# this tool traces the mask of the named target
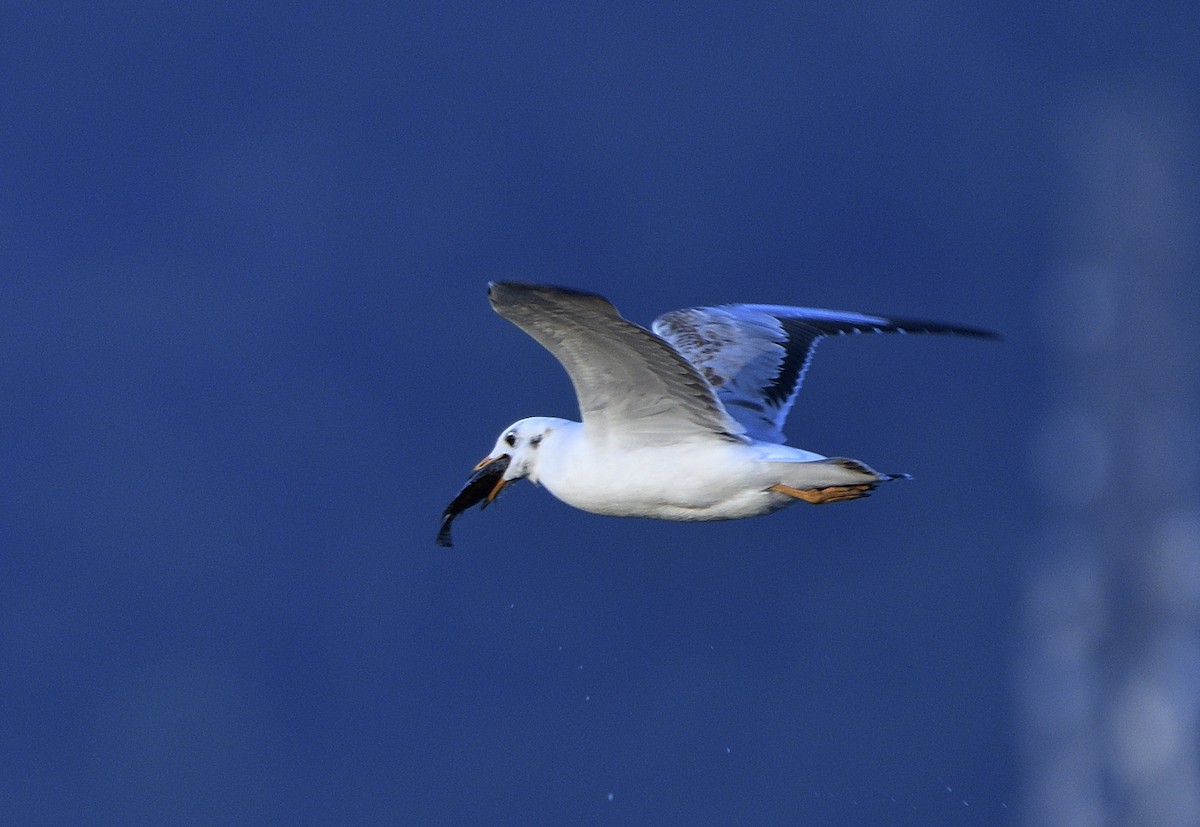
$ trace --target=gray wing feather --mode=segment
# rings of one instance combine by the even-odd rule
[[[769,305],[729,305],[678,310],[662,315],[653,324],[653,331],[670,343],[703,374],[731,415],[744,425],[750,438],[777,443],[785,442],[782,429],[810,363],[816,344],[825,336],[864,333],[932,333],[997,338],[996,334],[981,329],[933,322],[820,309]]]
[[[653,442],[674,443],[691,436],[740,435],[745,428],[729,415],[703,376],[665,340],[647,330],[622,318],[610,302],[598,295],[555,287],[496,281],[489,286],[489,298],[495,311],[519,327],[554,355],[565,368],[573,384],[584,423],[592,434],[644,444]]]

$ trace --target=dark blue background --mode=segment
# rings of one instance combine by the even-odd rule
[[[1011,678],[1026,541],[1036,516],[1027,455],[1041,390],[1038,296],[1052,268],[1071,155],[1063,125],[1100,90],[1146,83],[1195,104],[1195,87],[1177,80],[1196,57],[1196,14],[1187,6],[903,3],[834,8],[795,4],[412,5],[12,4],[4,14],[0,197],[3,491],[0,495],[0,821],[16,824],[1018,824],[1023,802]],[[638,323],[679,306],[736,301],[798,304],[941,319],[1000,329],[1006,341],[867,337],[823,344],[788,428],[794,444],[916,476],[865,501],[735,523],[691,525],[605,518],[574,511],[527,484],[458,521],[453,551],[433,546],[439,514],[505,424],[528,414],[575,416],[571,387],[552,358],[487,307],[486,281],[497,278],[566,284],[603,293]]]

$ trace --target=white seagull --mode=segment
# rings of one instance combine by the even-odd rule
[[[525,417],[505,429],[466,487],[445,512],[439,542],[450,545],[449,525],[456,515],[477,502],[490,503],[507,484],[525,477],[575,508],[599,514],[690,521],[737,519],[770,513],[800,500],[816,505],[862,498],[882,482],[908,477],[904,474],[880,474],[860,460],[826,456],[786,445],[782,429],[820,338],[863,332],[936,333],[998,339],[995,333],[977,328],[820,309],[769,305],[741,304],[686,309],[666,313],[653,322],[652,332],[622,318],[610,302],[598,295],[566,288],[496,281],[488,286],[492,308],[547,348],[567,370],[577,396],[582,422],[550,417]]]

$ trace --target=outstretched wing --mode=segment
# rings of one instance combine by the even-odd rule
[[[489,298],[495,311],[512,322],[549,350],[565,368],[575,389],[582,418],[589,432],[602,438],[637,444],[675,443],[695,436],[740,435],[745,429],[727,413],[697,369],[660,337],[620,317],[614,306],[601,296],[562,288],[497,281],[489,285]]]
[[[651,327],[704,375],[731,416],[744,425],[748,435],[758,440],[784,443],[782,428],[801,385],[817,342],[826,336],[862,333],[929,333],[998,338],[996,334],[982,329],[931,322],[811,308],[765,305],[728,305],[674,311],[661,315]]]

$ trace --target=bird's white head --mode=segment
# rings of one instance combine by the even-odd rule
[[[568,420],[550,417],[530,417],[518,421],[504,429],[489,455],[476,466],[477,471],[504,456],[510,460],[503,476],[504,483],[526,478],[537,484],[539,460],[554,441],[555,435],[574,423]]]

